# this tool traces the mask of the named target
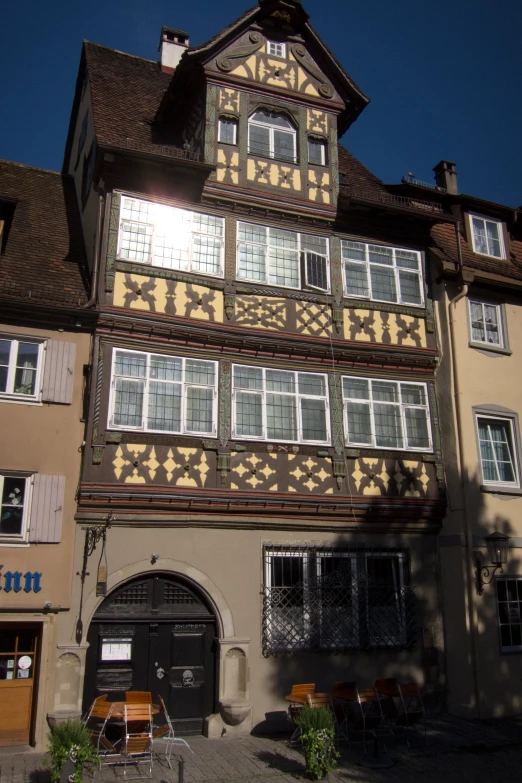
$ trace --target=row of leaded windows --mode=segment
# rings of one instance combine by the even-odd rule
[[[224,218],[203,214],[123,196],[122,201],[117,258],[161,267],[221,277],[224,273]],[[298,289],[307,287],[326,292],[330,291],[329,242],[327,237],[307,234],[240,221],[237,225],[237,278],[282,287]],[[341,240],[346,296],[418,306],[423,306],[421,254],[415,251]]]
[[[217,429],[217,363],[212,361],[184,358],[119,349],[115,349],[113,357],[109,427],[159,432],[214,435]],[[233,365],[232,384],[232,437],[252,440],[326,444],[330,443],[330,419],[327,375],[239,365]],[[425,384],[343,377],[346,441],[348,445],[395,449],[426,450],[431,448],[429,410]]]

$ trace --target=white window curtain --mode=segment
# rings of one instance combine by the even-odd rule
[[[347,443],[351,445],[364,445],[383,448],[400,449],[426,450],[431,448],[431,438],[429,422],[429,411],[426,384],[406,383],[350,377],[343,377],[343,393],[345,408],[345,422]]]
[[[235,437],[292,442],[302,442],[325,443],[329,442],[327,386],[326,376],[317,374],[294,372],[236,365],[233,370],[234,426]]]
[[[473,244],[475,252],[497,258],[504,258],[502,238],[501,240],[501,224],[496,221],[489,220],[472,215]]]
[[[248,145],[250,154],[259,155],[290,162],[296,162],[296,132],[290,120],[284,115],[260,109],[249,118],[248,125]]]
[[[419,252],[346,240],[341,241],[345,283],[345,294],[349,296],[381,301],[421,306],[424,302],[422,283],[421,257]]]
[[[36,342],[22,341],[15,339],[0,339],[0,393],[11,395],[18,395],[35,399],[38,395],[38,389],[37,382],[42,359],[43,343]]]
[[[224,218],[208,215],[122,196],[118,252],[118,258],[166,268],[189,271],[214,276],[223,276],[224,230]]]
[[[472,341],[498,346],[502,346],[502,337],[500,313],[500,306],[489,304],[483,302],[470,300],[470,313],[472,337]]]
[[[112,397],[110,426],[160,432],[214,434],[216,429],[215,412],[217,369],[216,362],[120,350],[114,350],[112,381]]]

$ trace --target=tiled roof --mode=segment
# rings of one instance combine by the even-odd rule
[[[353,189],[367,190],[385,194],[388,193],[382,181],[369,171],[363,164],[341,145],[338,146],[339,157],[339,171],[345,175],[346,185]]]
[[[9,199],[16,202],[14,213],[3,252],[0,256],[0,296],[62,306],[73,307],[88,300],[88,287],[84,244],[73,181],[57,172],[40,169],[0,159],[0,201]]]
[[[510,243],[510,252],[508,260],[499,260],[475,254],[464,236],[461,241],[463,265],[476,270],[503,276],[522,281],[522,241],[512,239]],[[431,236],[434,244],[431,250],[443,260],[457,261],[457,245],[454,225],[446,224],[435,224],[432,229]]]

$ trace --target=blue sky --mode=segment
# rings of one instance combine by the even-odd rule
[[[341,141],[384,182],[397,182],[410,170],[420,179],[432,182],[432,167],[443,158],[456,161],[461,192],[513,206],[522,204],[522,159],[520,137],[522,122],[521,86],[522,82],[522,3],[518,0],[440,0],[436,3],[416,0],[368,0],[364,3],[328,0],[302,0],[313,26],[360,88],[370,97],[371,103]],[[23,0],[4,4],[0,32],[0,71],[3,77],[0,104],[0,157],[52,169],[60,168],[83,38],[150,59],[155,59],[162,24],[188,31],[192,45],[203,42],[245,11],[254,0],[192,0],[183,4],[158,0],[93,0],[83,3],[60,0]]]

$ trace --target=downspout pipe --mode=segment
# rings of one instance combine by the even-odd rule
[[[468,295],[469,285],[473,279],[472,275],[465,275],[463,271],[463,264],[461,238],[461,223],[459,219],[455,224],[456,237],[459,293],[448,303],[448,315],[450,332],[454,397],[455,406],[458,467],[461,483],[462,510],[464,525],[466,584],[468,621],[470,630],[470,641],[471,663],[474,697],[476,708],[476,718],[481,719],[480,706],[480,690],[477,660],[476,625],[474,606],[474,581],[472,561],[472,533],[466,498],[467,476],[467,471],[465,467],[465,454],[462,435],[463,410],[459,366],[457,359],[456,330],[457,325],[455,316],[457,304]]]
[[[100,249],[102,238],[102,230],[101,232],[103,214],[104,198],[100,193],[98,203],[98,209],[93,264],[93,271],[90,296],[89,300],[83,305],[81,309],[91,309],[97,304],[97,294],[99,271]]]

